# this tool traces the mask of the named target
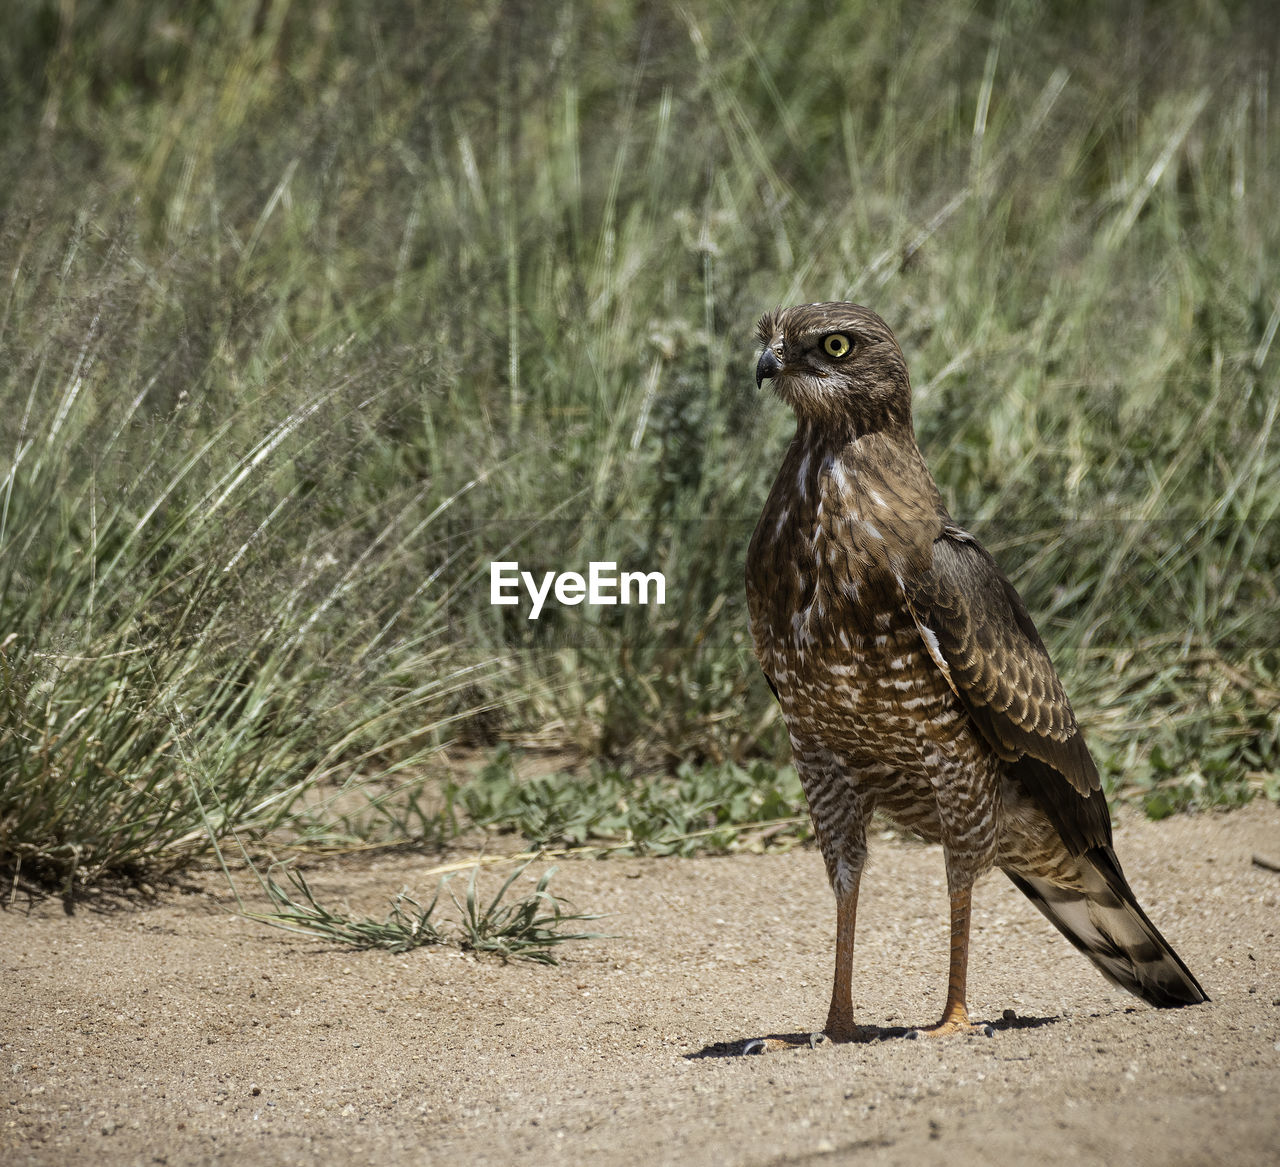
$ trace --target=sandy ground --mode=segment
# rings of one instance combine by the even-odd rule
[[[746,1039],[815,1029],[826,1015],[833,903],[815,851],[697,860],[566,861],[551,886],[583,908],[606,912],[616,938],[571,946],[560,968],[475,959],[445,948],[398,955],[326,947],[228,914],[221,878],[208,873],[154,904],[64,914],[56,901],[0,911],[0,1162],[17,1164],[556,1163],[869,1163],[1280,1164],[1280,875],[1251,862],[1254,854],[1280,858],[1280,807],[1258,803],[1236,813],[1121,823],[1116,846],[1139,897],[1214,997],[1210,1005],[1158,1012],[1108,986],[998,874],[977,889],[969,1000],[974,1017],[995,1022],[996,1036],[913,1042],[892,1035],[894,1028],[937,1020],[945,985],[946,901],[939,851],[890,838],[876,840],[860,906],[855,995],[861,1021],[886,1027],[881,1042],[738,1056]],[[398,857],[316,868],[311,882],[322,897],[380,917],[402,884],[430,891],[424,859]]]

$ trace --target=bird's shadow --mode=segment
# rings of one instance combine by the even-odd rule
[[[810,1032],[780,1033],[751,1038],[714,1042],[697,1051],[684,1054],[686,1061],[708,1058],[726,1058],[743,1056],[749,1047],[760,1041],[774,1040],[802,1049],[809,1046],[816,1035]],[[1057,1023],[1061,1018],[1057,1016],[1013,1016],[988,1022],[994,1032],[1000,1032],[1037,1028]],[[863,1026],[868,1036],[866,1042],[848,1044],[867,1044],[905,1038],[919,1027],[895,1026]],[[818,1048],[838,1043],[822,1042]]]

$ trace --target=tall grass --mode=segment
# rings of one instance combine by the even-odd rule
[[[45,411],[35,405],[44,385],[33,384],[0,493],[0,599],[6,619],[0,649],[0,850],[34,874],[89,881],[103,871],[182,861],[215,845],[229,830],[267,831],[281,822],[312,784],[374,768],[380,777],[417,764],[439,744],[458,692],[483,665],[449,664],[440,620],[422,619],[406,564],[448,504],[426,508],[419,491],[406,491],[371,525],[365,515],[307,531],[305,515],[316,505],[297,468],[351,418],[343,380],[309,389],[240,447],[231,436],[247,411],[263,419],[264,405],[254,392],[209,432],[191,432],[185,400],[163,417],[146,416],[155,377],[131,398],[111,400],[112,385],[94,371],[101,354],[95,321],[65,380],[52,388]]]
[[[1162,810],[1274,791],[1280,760],[1280,467],[1276,335],[1280,314],[1275,19],[1268,3],[795,5],[480,4],[230,2],[188,16],[166,3],[84,3],[15,6],[0,18],[0,357],[0,856],[68,876],[181,859],[235,825],[321,832],[335,785],[377,807],[420,798],[441,743],[551,745],[631,771],[785,758],[786,743],[750,657],[741,592],[744,547],[791,426],[785,409],[755,394],[751,326],[762,309],[799,300],[854,298],[877,308],[899,334],[915,377],[917,433],[955,514],[994,547],[1035,611],[1114,785]],[[541,572],[603,559],[667,574],[668,604],[658,608],[551,608],[539,619],[488,604],[487,563],[497,558]]]

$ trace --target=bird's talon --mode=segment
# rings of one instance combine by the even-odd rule
[[[810,1048],[815,1049],[819,1047],[830,1043],[831,1040],[825,1032],[818,1031],[810,1034],[808,1039]]]
[[[914,1028],[908,1031],[905,1035],[906,1039],[911,1040],[920,1040],[924,1036],[920,1029]]]
[[[990,1038],[994,1037],[994,1029],[992,1025],[984,1023],[977,1027],[977,1031],[980,1036]]]
[[[761,1055],[767,1052],[767,1045],[763,1039],[752,1039],[745,1043],[741,1051],[743,1056],[757,1055]]]

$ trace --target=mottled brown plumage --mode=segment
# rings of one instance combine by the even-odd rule
[[[1202,988],[1139,907],[1114,855],[1108,811],[1096,769],[1056,672],[1021,598],[980,543],[953,523],[914,440],[908,371],[892,332],[875,313],[858,305],[826,302],[769,313],[761,321],[757,383],[769,379],[797,418],[797,427],[747,553],[747,594],[756,653],[782,708],[819,843],[837,900],[836,974],[826,1032],[839,1041],[866,1035],[852,1020],[851,967],[858,884],[866,853],[866,826],[874,809],[943,848],[952,912],[951,973],[943,1019],[930,1033],[971,1032],[965,1001],[970,892],[975,879],[997,865],[1110,980],[1161,1007],[1207,1000]]]

